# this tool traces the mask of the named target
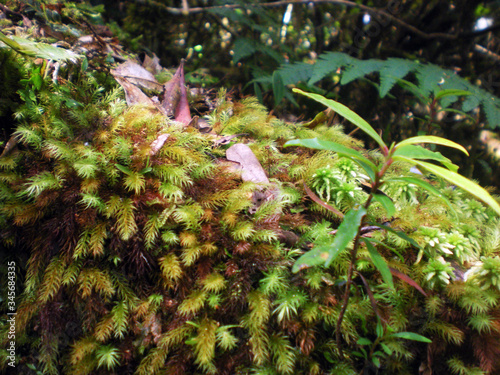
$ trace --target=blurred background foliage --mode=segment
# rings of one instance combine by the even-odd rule
[[[467,161],[456,155],[447,155],[462,165],[461,172],[470,177],[480,179],[482,183],[498,185],[499,179],[496,166],[500,157],[496,128],[500,122],[499,92],[500,88],[498,21],[500,1],[414,1],[402,0],[380,1],[210,1],[92,0],[93,5],[104,6],[104,16],[113,31],[128,48],[138,53],[157,54],[163,66],[176,66],[182,57],[187,59],[188,82],[199,86],[232,88],[235,96],[254,95],[283,118],[291,120],[310,119],[323,109],[308,101],[291,96],[290,88],[297,86],[340,101],[355,111],[381,131],[387,142],[418,134],[435,134],[455,140],[468,148],[472,157]],[[346,56],[364,60],[398,58],[404,63],[430,63],[444,69],[445,75],[463,78],[465,83],[450,89],[477,87],[472,96],[486,98],[493,93],[487,104],[480,99],[475,105],[460,106],[466,98],[453,97],[444,104],[433,101],[436,91],[412,89],[411,82],[421,89],[422,81],[408,65],[406,81],[392,88],[390,96],[381,98],[374,68],[353,64],[366,71],[343,83],[342,74],[347,66],[338,62]],[[331,64],[333,51],[345,54],[335,57],[338,68],[332,71],[322,67],[314,83],[310,80],[313,69],[322,61]],[[439,91],[442,78],[430,71],[421,73]],[[440,111],[443,106],[451,110]]]

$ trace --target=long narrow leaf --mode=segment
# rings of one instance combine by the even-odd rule
[[[424,143],[437,144],[457,149],[463,152],[467,155],[469,155],[466,149],[462,146],[454,142],[444,138],[435,136],[416,136],[414,137],[408,138],[400,142],[396,146],[396,150],[406,145],[411,145],[415,144]]]
[[[310,93],[305,92],[299,89],[293,89],[294,92],[299,93],[310,98],[315,100],[321,103],[330,108],[345,118],[358,127],[366,133],[373,139],[377,142],[382,149],[387,148],[387,147],[382,139],[369,123],[367,122],[357,114],[347,107],[342,104],[330,99],[327,99],[321,95]]]
[[[421,335],[411,332],[399,332],[387,336],[387,338],[389,338],[393,337],[422,342],[427,343],[432,343],[432,340],[429,339]]]
[[[393,160],[398,160],[400,156],[413,159],[426,160],[433,160],[437,161],[441,163],[449,169],[455,172],[458,170],[458,166],[452,163],[451,160],[443,156],[441,153],[432,151],[419,146],[407,144],[402,146],[397,146],[393,155]]]
[[[372,291],[371,290],[368,283],[361,273],[358,273],[364,285],[371,304],[373,309],[375,313],[380,319],[385,321],[385,320],[381,315],[379,312],[375,298]]]
[[[412,286],[416,289],[423,295],[427,297],[427,295],[425,292],[415,281],[405,274],[391,267],[389,267],[390,271],[392,275],[397,277],[404,282]]]
[[[430,163],[416,160],[413,161],[413,162],[440,177],[461,188],[485,203],[495,211],[500,217],[500,205],[486,190],[474,182],[456,173]]]
[[[371,258],[373,263],[380,273],[385,283],[392,289],[394,289],[393,279],[389,267],[385,261],[373,245],[368,238],[363,237],[361,239],[366,245]]]
[[[414,246],[419,249],[421,249],[420,245],[414,240],[404,233],[405,232],[398,231],[386,225],[381,225],[383,224],[369,222],[368,224],[370,225],[377,226],[384,230],[386,230],[394,234],[408,242]]]
[[[376,165],[357,151],[337,143],[329,141],[320,140],[316,138],[310,139],[298,139],[289,141],[285,143],[284,147],[295,146],[302,146],[315,149],[326,150],[335,152],[342,156],[346,156],[361,161],[367,165],[374,170],[378,170],[377,169]]]
[[[344,214],[341,212],[337,210],[325,202],[320,199],[313,191],[309,189],[307,185],[304,182],[304,187],[307,194],[312,200],[320,205],[326,209],[332,212],[336,215],[343,218]]]
[[[445,195],[441,191],[437,189],[429,183],[419,178],[411,177],[394,177],[383,181],[386,183],[394,181],[399,181],[414,184],[424,189],[430,193],[444,200],[448,207],[453,210],[451,203]]]

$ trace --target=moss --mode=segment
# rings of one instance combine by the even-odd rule
[[[16,324],[20,363],[30,361],[46,373],[88,374],[95,373],[268,373],[289,374],[358,372],[373,365],[358,357],[364,338],[374,342],[379,332],[377,320],[383,318],[388,329],[421,333],[434,341],[428,345],[388,337],[368,350],[386,352],[379,371],[411,372],[429,359],[446,358],[454,366],[498,370],[497,350],[500,338],[494,321],[499,315],[496,265],[498,220],[479,203],[437,181],[431,182],[456,198],[450,199],[452,210],[417,187],[388,186],[386,192],[399,208],[394,218],[387,218],[377,206],[369,214],[371,221],[391,221],[391,227],[403,231],[416,242],[411,243],[383,230],[369,234],[381,242],[377,249],[391,267],[405,275],[395,281],[395,291],[386,286],[363,248],[358,257],[360,275],[354,279],[352,297],[341,328],[347,357],[339,358],[333,332],[339,315],[349,261],[347,248],[329,268],[314,268],[291,273],[295,259],[314,246],[324,244],[341,222],[338,216],[316,204],[305,192],[304,183],[343,212],[366,196],[360,189],[361,172],[332,152],[282,148],[286,139],[317,137],[342,143],[376,159],[377,154],[363,150],[359,141],[343,133],[342,128],[320,126],[313,130],[278,120],[252,98],[241,101],[220,100],[209,117],[217,136],[246,133],[232,141],[249,144],[273,183],[280,188],[281,198],[253,210],[252,195],[257,187],[228,172],[220,162],[227,146],[214,144],[214,135],[179,126],[148,107],[126,107],[122,92],[102,72],[75,67],[65,72],[65,88],[45,78],[42,90],[35,90],[32,102],[19,103],[17,131],[21,146],[0,160],[0,213],[2,250],[16,262],[19,274]],[[170,135],[161,149],[152,153],[152,143],[162,134]],[[390,174],[411,175],[409,165],[398,164]],[[2,316],[2,343],[7,341],[8,324]],[[458,270],[467,270],[474,261],[470,279],[461,278]],[[283,232],[297,240],[279,242]],[[475,346],[483,337],[491,346]],[[448,283],[438,276],[443,267]],[[3,300],[1,307],[5,315],[8,305]],[[425,296],[415,286],[422,286]]]

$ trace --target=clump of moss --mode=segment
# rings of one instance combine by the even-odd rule
[[[357,269],[361,272],[354,280],[352,296],[342,324],[345,358],[339,357],[334,331],[340,311],[348,264],[348,248],[327,268],[313,268],[291,273],[293,262],[310,248],[326,243],[342,219],[313,201],[305,191],[304,184],[342,212],[367,198],[361,189],[362,173],[334,152],[282,148],[287,139],[317,137],[357,148],[373,159],[378,154],[361,150],[361,143],[343,133],[341,126],[311,128],[278,120],[252,98],[233,103],[221,97],[215,110],[206,116],[214,131],[206,135],[193,128],[184,128],[150,108],[142,106],[127,108],[121,90],[101,72],[75,70],[64,86],[45,78],[42,90],[34,90],[34,99],[17,107],[19,148],[0,159],[0,236],[5,256],[16,261],[18,269],[18,290],[16,324],[17,366],[29,364],[47,374],[137,373],[301,374],[354,373],[369,371],[415,373],[419,365],[440,372],[468,373],[480,369],[485,373],[499,370],[498,353],[500,337],[498,300],[500,296],[497,270],[499,223],[492,212],[463,193],[436,181],[432,182],[449,196],[452,208],[415,186],[389,185],[385,192],[394,199],[398,213],[389,219],[376,204],[369,213],[370,219],[405,232],[414,242],[407,241],[389,231],[369,232],[381,242],[377,250],[400,277],[394,291],[384,284],[364,249],[359,252]],[[227,146],[216,142],[221,136],[244,133],[231,142],[248,143],[280,195],[255,209],[251,197],[258,187],[226,169],[223,163]],[[379,333],[382,326],[388,332],[415,331],[433,340],[432,344],[415,343]],[[409,165],[397,164],[390,173],[398,176],[411,174]],[[168,133],[168,138],[160,150],[153,150],[154,141]],[[2,319],[2,343],[7,342],[6,314]],[[1,306],[4,314],[9,310],[4,299]]]

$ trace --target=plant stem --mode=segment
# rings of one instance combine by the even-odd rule
[[[358,229],[350,256],[350,262],[345,292],[343,299],[342,306],[336,326],[336,343],[340,359],[344,359],[342,348],[341,333],[341,326],[347,307],[350,296],[350,288],[352,284],[352,277],[354,273],[356,265],[356,259],[359,246],[359,242],[361,235],[361,230],[363,227],[366,215],[362,219]],[[363,207],[367,210],[371,203],[373,196],[381,184],[380,182],[383,175],[393,160],[389,156],[379,173],[376,173],[375,180],[372,185],[372,189],[370,194]]]

